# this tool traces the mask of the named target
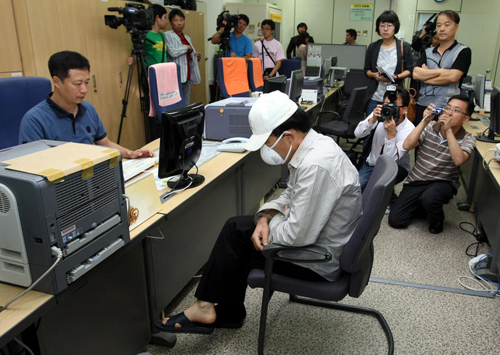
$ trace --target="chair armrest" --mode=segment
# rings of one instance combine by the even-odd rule
[[[312,245],[297,247],[287,246],[276,244],[270,244],[264,248],[262,252],[264,257],[267,259],[275,261],[284,261],[298,263],[322,263],[332,260],[332,255],[324,248],[318,246]]]

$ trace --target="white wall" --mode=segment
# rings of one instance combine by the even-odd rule
[[[314,36],[316,42],[331,43],[343,43],[346,29],[351,28],[363,30],[368,29],[368,36],[359,38],[358,43],[367,45],[380,38],[375,31],[375,20],[382,12],[391,8],[398,13],[401,24],[399,36],[404,36],[406,41],[411,42],[411,38],[416,29],[417,12],[433,12],[450,9],[460,12],[461,20],[460,27],[457,33],[457,40],[471,48],[472,52],[472,63],[469,73],[474,76],[478,73],[484,73],[486,69],[492,69],[489,78],[495,78],[496,85],[500,87],[500,65],[497,69],[498,56],[500,51],[500,22],[497,17],[500,12],[500,0],[448,0],[442,3],[437,3],[433,0],[365,0],[361,2],[353,0],[233,0],[202,0],[206,5],[206,37],[211,36],[215,31],[217,15],[223,11],[225,2],[266,2],[275,4],[283,9],[283,22],[281,28],[283,47],[287,46],[290,38],[296,34],[296,25],[301,22],[307,23],[309,32]],[[349,21],[349,8],[351,3],[374,4],[373,22]],[[218,47],[206,41],[208,83],[213,77],[213,55]]]

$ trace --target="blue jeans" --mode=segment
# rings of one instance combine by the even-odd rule
[[[371,166],[367,164],[369,163],[365,163],[359,171],[359,180],[362,193],[363,192],[374,169],[374,166]]]
[[[375,101],[371,99],[370,99],[367,104],[366,111],[366,117],[368,117],[373,111],[376,107],[377,105],[382,104],[384,103],[382,102]]]

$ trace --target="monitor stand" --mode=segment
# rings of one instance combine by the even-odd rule
[[[186,188],[191,188],[196,187],[202,184],[205,180],[204,176],[197,174],[190,174],[189,175],[187,171],[183,171],[180,177],[175,177],[170,179],[167,184],[172,190],[180,190]]]

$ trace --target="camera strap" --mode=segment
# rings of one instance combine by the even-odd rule
[[[275,67],[276,65],[276,63],[269,53],[267,49],[264,44],[264,40],[261,40],[262,47],[266,52],[269,57],[272,61],[274,65]],[[267,69],[265,68],[264,67],[264,53],[262,50],[262,60],[263,70]]]

